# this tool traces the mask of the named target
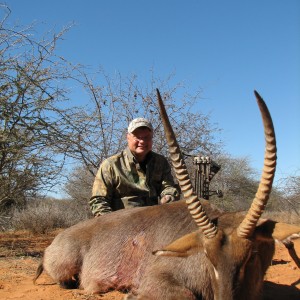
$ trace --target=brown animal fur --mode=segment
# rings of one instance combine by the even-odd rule
[[[275,228],[279,230],[287,225],[269,220],[262,221],[257,227],[255,237],[248,241],[237,237],[235,229],[244,217],[244,213],[221,214],[218,210],[212,208],[206,200],[202,202],[210,219],[217,223],[219,228],[218,235],[212,244],[200,234],[195,223],[187,210],[183,200],[178,202],[157,206],[118,211],[111,214],[82,222],[60,233],[46,250],[43,259],[43,265],[46,272],[54,279],[64,287],[76,287],[76,277],[79,273],[80,286],[89,293],[103,293],[112,289],[132,292],[128,299],[134,299],[134,295],[139,294],[138,299],[146,299],[145,295],[151,299],[197,299],[200,295],[205,299],[214,299],[213,292],[218,290],[214,275],[214,267],[218,270],[220,278],[226,279],[221,295],[229,291],[230,299],[258,299],[261,292],[264,274],[270,264],[274,252]],[[172,254],[172,241],[181,243],[180,237],[189,238],[186,234],[194,235],[189,244],[185,243],[181,254],[175,253],[175,257],[161,257],[152,255],[152,251],[163,248],[169,242]],[[300,232],[300,227],[294,227],[294,231]],[[249,286],[251,286],[251,294],[249,295]],[[280,238],[284,237],[280,231]],[[173,256],[167,252],[163,254]]]

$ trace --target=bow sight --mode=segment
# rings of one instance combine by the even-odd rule
[[[196,167],[195,170],[195,181],[194,188],[196,193],[199,198],[203,198],[209,201],[209,197],[213,195],[217,195],[219,198],[223,197],[223,194],[221,190],[216,190],[214,191],[209,189],[210,182],[212,179],[221,168],[221,166],[215,162],[208,156],[203,156],[199,155],[194,157],[194,161],[193,162]]]

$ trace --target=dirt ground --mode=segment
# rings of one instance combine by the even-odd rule
[[[35,286],[32,281],[41,255],[46,246],[50,244],[57,231],[47,235],[31,235],[26,232],[16,232],[12,233],[0,233],[0,300],[11,299],[38,300],[61,300],[81,299],[92,300],[98,299],[105,300],[117,300],[122,299],[123,294],[116,292],[111,292],[104,295],[87,295],[82,291],[77,289],[73,290],[65,290],[56,285],[48,275],[42,274]],[[300,271],[296,266],[289,256],[287,249],[281,245],[276,245],[276,252],[272,264],[267,273],[265,279],[265,287],[264,300],[277,300],[281,299],[288,300],[300,300]],[[300,240],[295,240],[295,248],[299,257],[300,253]]]

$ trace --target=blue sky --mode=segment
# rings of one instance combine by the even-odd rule
[[[278,163],[276,179],[300,172],[300,0],[253,0],[249,1],[231,0],[213,0],[209,1],[197,0],[126,0],[97,0],[53,0],[49,1],[33,0],[12,0],[4,2],[13,10],[10,20],[17,20],[24,25],[34,21],[42,24],[37,27],[42,32],[47,29],[55,28],[58,32],[65,25],[75,22],[75,26],[65,37],[60,50],[67,59],[94,67],[101,65],[107,72],[119,71],[123,76],[134,73],[139,75],[148,74],[150,69],[154,68],[156,74],[163,77],[175,71],[175,81],[184,81],[191,92],[202,87],[204,100],[198,109],[211,114],[212,121],[217,123],[223,130],[223,139],[226,144],[226,151],[236,157],[248,156],[254,168],[261,170],[263,159],[264,144],[261,120],[253,93],[254,88],[260,93],[267,103],[272,114],[277,136],[278,150]]]

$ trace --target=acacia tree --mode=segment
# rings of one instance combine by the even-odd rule
[[[299,170],[292,175],[280,179],[277,185],[278,192],[278,196],[270,201],[270,207],[272,210],[291,211],[295,212],[299,217],[300,213],[300,177],[298,174]]]
[[[78,209],[79,211],[84,212],[88,215],[92,216],[91,210],[88,205],[88,200],[91,196],[92,189],[92,185],[94,178],[90,172],[85,167],[81,165],[82,166],[75,167],[69,175],[64,188],[65,193],[66,193]]]
[[[220,164],[221,168],[214,178],[211,185],[211,190],[215,190],[220,189],[224,195],[221,199],[215,196],[211,200],[218,205],[217,206],[227,211],[243,210],[248,209],[252,201],[258,186],[259,180],[259,174],[252,168],[248,157],[235,158],[228,154],[222,154],[214,159]]]
[[[32,36],[33,26],[23,27],[9,25],[10,9],[2,4],[0,8],[4,15],[0,23],[0,124],[0,210],[4,210],[12,205],[23,205],[27,199],[52,187],[63,165],[62,157],[57,158],[52,154],[55,150],[52,146],[59,140],[64,127],[60,120],[60,115],[64,111],[59,109],[58,103],[66,100],[67,90],[56,83],[67,78],[69,69],[64,60],[55,55],[56,44],[68,28],[63,30],[58,34],[49,34],[38,40]]]
[[[129,122],[136,117],[144,117],[150,120],[154,128],[154,151],[167,155],[168,151],[158,109],[156,95],[156,88],[160,89],[180,145],[185,152],[193,153],[204,152],[208,154],[214,154],[219,153],[222,145],[220,141],[217,141],[214,134],[220,129],[210,122],[209,116],[202,114],[197,107],[201,98],[201,92],[196,92],[194,96],[187,93],[185,87],[181,84],[170,85],[172,75],[163,80],[151,73],[151,78],[150,82],[143,83],[136,74],[126,78],[118,73],[112,76],[101,69],[92,80],[86,73],[81,73],[82,84],[89,97],[89,103],[82,107],[74,108],[63,117],[68,120],[71,131],[68,142],[64,146],[64,152],[83,164],[93,176],[99,165],[104,159],[120,151],[126,144],[126,133]]]

